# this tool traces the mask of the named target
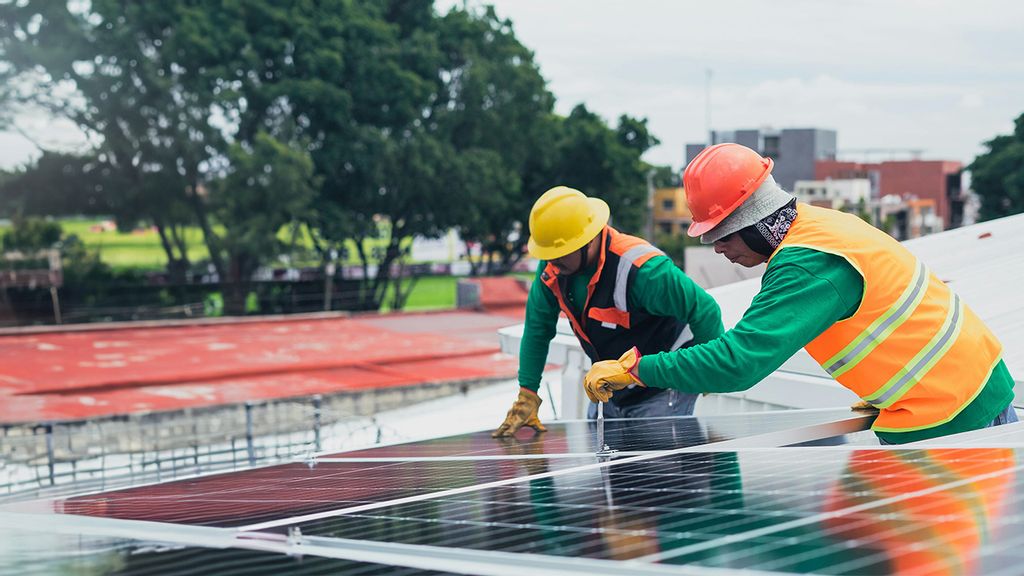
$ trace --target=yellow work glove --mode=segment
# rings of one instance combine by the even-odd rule
[[[639,379],[636,373],[641,355],[636,347],[632,347],[617,360],[608,360],[595,363],[585,377],[584,382],[585,391],[592,402],[605,402],[609,401],[614,391],[620,390],[632,384],[644,385]]]
[[[534,392],[525,388],[520,388],[519,396],[507,414],[503,423],[492,433],[492,437],[513,436],[522,426],[528,426],[539,432],[545,432],[546,428],[541,423],[538,417],[538,410],[542,402],[541,398]]]
[[[856,411],[876,411],[879,409],[866,401],[861,400],[850,406],[851,410]]]

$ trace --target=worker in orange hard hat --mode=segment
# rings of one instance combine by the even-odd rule
[[[864,407],[876,407],[880,412],[872,427],[882,443],[906,443],[1018,420],[1012,405],[1014,382],[1002,358],[1002,346],[989,329],[957,295],[899,242],[853,215],[797,203],[795,198],[780,188],[771,176],[773,161],[739,144],[727,143],[706,148],[685,168],[684,187],[694,220],[689,232],[730,260],[748,267],[767,262],[761,288],[737,326],[713,341],[687,349],[657,354],[628,353],[619,359],[594,364],[584,383],[590,397],[598,401],[621,387],[642,385],[688,392],[728,392],[748,389],[775,370],[802,347],[836,380],[862,398]]]
[[[537,415],[541,400],[537,393],[559,313],[565,313],[586,354],[595,362],[618,357],[630,349],[650,354],[683,348],[716,338],[723,330],[718,304],[659,250],[642,239],[621,233],[609,225],[609,206],[603,201],[562,185],[547,191],[535,203],[529,216],[529,253],[540,261],[528,298],[523,336],[520,349],[519,396],[494,436],[514,435],[524,425],[543,432],[544,428]],[[673,390],[625,386],[609,397],[605,415],[612,418],[691,415],[697,396]],[[596,416],[596,405],[591,405],[590,416]]]

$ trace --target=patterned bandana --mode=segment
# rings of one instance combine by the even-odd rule
[[[784,239],[797,215],[796,204],[795,198],[785,206],[759,221],[755,225],[756,229],[767,242],[774,251]]]
[[[784,206],[754,224],[739,231],[739,235],[749,247],[756,252],[765,256],[770,256],[778,247],[788,232],[797,215],[795,198]]]

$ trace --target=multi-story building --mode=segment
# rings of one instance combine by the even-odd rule
[[[919,160],[885,161],[878,163],[841,162],[833,160],[817,161],[814,178],[819,180],[830,179],[867,178],[875,184],[872,191],[873,199],[893,195],[906,199],[934,200],[937,215],[941,219],[944,230],[962,225],[965,198],[961,183],[963,168],[961,162],[940,160],[931,161]]]
[[[786,190],[792,190],[797,180],[810,180],[815,179],[816,162],[822,160],[834,160],[836,156],[836,131],[816,128],[775,130],[776,129],[747,129],[728,131],[712,131],[709,136],[711,145],[727,142],[735,142],[748,147],[774,160],[773,178]],[[686,148],[687,164],[706,146],[702,144],[688,144]]]
[[[800,201],[810,204],[835,209],[844,209],[851,210],[862,209],[866,210],[871,200],[871,182],[866,178],[850,179],[799,180],[794,184],[793,192]]]

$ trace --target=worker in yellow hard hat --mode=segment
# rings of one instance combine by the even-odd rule
[[[523,425],[545,431],[537,415],[541,400],[537,393],[551,340],[555,334],[559,313],[565,313],[586,354],[595,362],[616,358],[631,348],[649,354],[679,349],[716,338],[723,330],[720,309],[715,301],[659,250],[642,239],[625,234],[609,226],[609,207],[604,201],[560,185],[547,191],[535,203],[530,214],[528,252],[540,261],[528,298],[524,331],[520,350],[519,395],[494,437],[515,434]],[[610,418],[648,417],[692,414],[696,398],[694,394],[656,388],[626,387],[610,396],[604,414]],[[596,404],[590,405],[590,417],[596,417]]]
[[[760,290],[738,324],[716,340],[686,349],[652,355],[632,350],[617,360],[595,363],[584,382],[592,400],[606,399],[615,389],[643,385],[693,393],[743,391],[755,385],[803,347],[834,379],[880,411],[872,427],[882,444],[901,444],[1018,421],[1013,405],[1014,381],[1003,360],[1001,343],[976,314],[916,256],[891,237],[853,215],[799,203],[772,179],[773,161],[744,146],[726,142],[703,150],[684,171],[684,188],[694,220],[689,232],[730,260],[747,267],[767,263]]]

